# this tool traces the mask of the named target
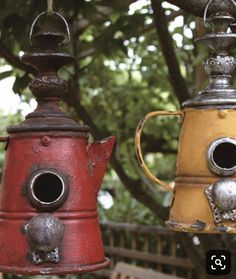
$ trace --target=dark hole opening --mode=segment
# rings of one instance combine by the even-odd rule
[[[228,169],[232,168],[236,166],[236,145],[232,143],[228,142],[224,142],[215,147],[214,151],[213,152],[213,159],[216,165],[221,168],[224,169]]]
[[[63,189],[63,185],[61,180],[57,175],[50,173],[45,173],[40,175],[35,179],[33,187],[33,192],[37,199],[42,202],[51,203],[55,201],[61,196]]]

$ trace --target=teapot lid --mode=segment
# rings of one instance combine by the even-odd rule
[[[86,134],[89,130],[89,127],[85,125],[80,125],[74,121],[71,117],[61,110],[59,106],[60,101],[65,95],[67,91],[67,82],[57,75],[57,71],[62,67],[75,61],[74,57],[67,53],[66,53],[55,50],[62,45],[68,44],[70,40],[70,33],[68,25],[66,21],[59,13],[51,11],[50,13],[44,12],[37,16],[31,27],[30,36],[30,41],[33,47],[40,49],[31,53],[27,53],[21,58],[23,62],[31,64],[38,72],[37,77],[30,82],[29,87],[37,101],[38,105],[35,111],[27,115],[25,121],[18,125],[10,126],[6,129],[10,133],[44,131],[78,131]]]
[[[229,54],[230,50],[236,43],[236,38],[234,17],[227,12],[220,11],[215,14],[211,15],[207,18],[207,10],[212,1],[210,0],[207,4],[204,13],[204,20],[205,26],[210,28],[211,32],[196,40],[199,43],[205,44],[211,51],[210,55],[203,63],[205,71],[207,72],[210,77],[210,84],[203,90],[198,93],[196,97],[183,103],[183,107],[193,107],[216,106],[220,107],[231,106],[229,107],[236,106],[236,89],[232,87],[231,81],[232,75],[236,67],[236,61],[234,57]]]

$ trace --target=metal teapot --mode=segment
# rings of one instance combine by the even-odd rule
[[[1,138],[1,142],[6,142],[6,152],[0,199],[0,271],[5,273],[26,274],[66,274],[87,272],[103,268],[109,264],[109,259],[105,257],[103,247],[97,212],[97,196],[116,137],[110,137],[101,141],[89,144],[88,139],[89,127],[78,124],[60,109],[58,105],[60,99],[67,89],[66,82],[55,73],[63,66],[74,61],[73,57],[67,53],[55,52],[55,48],[69,40],[69,28],[64,18],[59,14],[55,12],[48,13],[44,12],[37,17],[32,26],[30,37],[34,46],[44,50],[36,52],[25,54],[21,60],[34,66],[39,73],[29,86],[37,100],[38,106],[35,111],[27,116],[25,121],[18,125],[8,127],[9,137]],[[35,24],[39,21],[43,22],[42,26],[35,33]],[[58,30],[57,26],[64,26],[64,30]],[[52,26],[52,22],[56,23]]]
[[[157,111],[147,114],[140,122],[137,128],[135,139],[136,153],[141,166],[148,177],[157,184],[169,191],[173,192],[170,214],[167,224],[176,231],[183,231],[213,233],[236,233],[236,131],[235,127],[236,115],[236,91],[230,84],[231,75],[236,66],[235,58],[229,55],[228,51],[236,42],[236,33],[226,31],[230,28],[234,31],[234,18],[229,14],[222,12],[207,17],[208,8],[213,0],[209,0],[206,6],[204,14],[204,23],[211,27],[212,32],[197,40],[197,41],[206,45],[212,50],[210,57],[204,63],[205,69],[210,76],[210,85],[193,99],[183,103],[183,110],[176,112]],[[160,180],[151,173],[144,160],[141,149],[141,135],[143,127],[147,120],[155,116],[176,115],[180,117],[181,132],[179,138],[176,175],[174,187]]]

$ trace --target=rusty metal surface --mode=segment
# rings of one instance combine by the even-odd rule
[[[75,58],[69,54],[56,51],[57,46],[65,39],[66,35],[58,29],[62,22],[62,29],[65,22],[64,18],[57,13],[54,13],[50,16],[43,13],[39,26],[34,21],[35,28],[32,25],[31,36],[33,40],[41,50],[37,52],[23,54],[22,61],[30,64],[38,70],[38,75],[33,79],[29,85],[29,87],[37,101],[38,105],[35,111],[27,115],[25,121],[18,125],[11,126],[7,129],[9,133],[16,133],[28,131],[34,132],[46,130],[49,131],[79,131],[84,132],[89,130],[88,126],[79,125],[64,112],[59,108],[59,102],[62,97],[67,91],[67,82],[57,75],[57,71],[62,67],[75,61]],[[34,29],[38,30],[34,33]]]
[[[33,123],[29,123],[26,121],[24,122],[20,125],[16,125],[8,126],[7,128],[7,132],[11,134],[15,133],[32,132],[51,132],[49,131],[59,132],[63,131],[68,132],[78,132],[78,135],[85,137],[89,137],[88,136],[87,132],[89,131],[89,127],[85,125],[64,124],[52,124],[53,120],[50,121],[51,123],[44,124],[44,118],[40,118],[38,122],[34,121]]]
[[[105,257],[103,262],[100,262],[95,264],[87,265],[73,264],[61,267],[50,264],[50,266],[43,267],[39,268],[33,266],[29,268],[30,267],[24,266],[22,267],[17,265],[13,267],[6,266],[0,265],[0,270],[4,273],[16,274],[29,275],[48,275],[57,274],[62,275],[75,274],[86,273],[97,270],[102,269],[110,265],[110,260],[106,257]]]
[[[180,222],[172,221],[173,220],[168,220],[166,223],[169,227],[176,231],[183,232],[202,233],[216,234],[221,233],[236,233],[236,227],[234,226],[216,225],[218,226],[210,225],[204,225],[204,222],[198,220],[194,223],[192,224],[188,224]]]
[[[30,87],[39,104],[36,110],[28,115],[23,123],[8,127],[9,137],[2,138],[2,142],[7,142],[7,147],[4,165],[2,185],[0,189],[0,271],[8,273],[27,274],[39,274],[43,275],[81,273],[96,270],[108,266],[110,261],[104,256],[104,252],[97,211],[97,197],[115,141],[115,136],[90,144],[88,142],[88,126],[78,124],[59,108],[59,101],[67,89],[66,83],[56,73],[61,67],[73,61],[73,57],[68,54],[55,51],[54,47],[61,44],[66,37],[61,32],[57,33],[54,27],[49,30],[42,23],[42,30],[32,31],[32,41],[44,50],[37,52],[23,55],[23,61],[30,63],[38,69],[38,76],[31,82]],[[50,16],[43,13],[45,17]]]
[[[29,38],[30,36],[30,41],[31,45],[38,47],[47,49],[54,48],[58,45],[67,45],[70,41],[70,32],[68,23],[62,15],[54,11],[50,11],[50,16],[48,16],[48,11],[44,11],[36,17],[31,26],[30,33]]]
[[[11,135],[9,141],[4,167],[3,181],[1,190],[0,219],[0,268],[2,271],[33,274],[61,274],[81,272],[101,267],[109,263],[104,257],[102,241],[98,220],[96,203],[97,193],[101,185],[102,181],[115,140],[115,137],[111,137],[89,145],[86,137],[78,137],[76,133],[69,133],[65,136],[63,132],[56,133],[55,136],[53,132],[47,133],[40,133],[26,133]],[[29,200],[28,191],[32,175],[42,172],[42,170],[57,170],[57,173],[63,174],[69,178],[69,187],[68,196],[64,202],[60,204],[58,209],[52,211],[52,214],[61,220],[65,226],[64,236],[61,247],[61,253],[62,259],[58,264],[58,269],[48,263],[41,263],[37,268],[27,259],[27,254],[30,249],[25,236],[21,230],[32,217],[37,216],[40,212],[37,208],[33,208]],[[44,144],[45,137],[50,137],[50,144]],[[14,230],[14,234],[10,233]]]

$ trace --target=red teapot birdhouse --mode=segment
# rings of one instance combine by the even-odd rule
[[[23,61],[32,65],[38,70],[38,74],[29,86],[38,103],[36,110],[28,115],[23,123],[8,127],[9,136],[1,139],[6,142],[6,152],[0,199],[0,271],[6,273],[29,274],[66,274],[87,272],[103,268],[109,264],[109,260],[104,256],[104,252],[98,218],[97,205],[97,196],[115,141],[115,137],[110,137],[98,142],[88,144],[88,137],[89,127],[78,124],[59,108],[58,104],[62,96],[66,93],[67,85],[65,81],[57,75],[57,71],[64,65],[74,62],[74,58],[69,54],[55,51],[56,47],[69,41],[69,30],[65,19],[59,14],[55,12],[48,13],[44,12],[38,16],[32,26],[30,36],[33,45],[37,47],[39,51],[25,54],[22,58]]]

